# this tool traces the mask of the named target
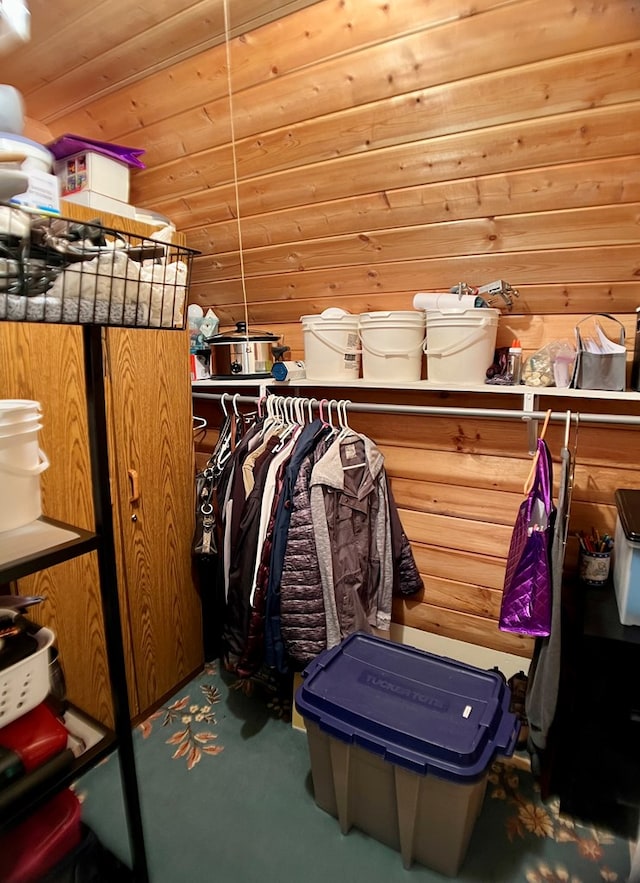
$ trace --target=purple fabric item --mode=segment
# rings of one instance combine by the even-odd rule
[[[145,168],[146,166],[138,157],[146,151],[144,149],[127,147],[122,145],[96,140],[73,134],[65,134],[47,145],[54,157],[59,160],[84,151],[92,151],[106,156],[110,158],[138,168]]]
[[[552,499],[552,462],[546,443],[539,438],[537,447],[538,455],[533,486],[527,498],[520,506],[514,527],[507,562],[499,623],[500,630],[532,636],[549,636],[551,628],[552,591],[551,578],[550,549],[552,543],[555,509]]]

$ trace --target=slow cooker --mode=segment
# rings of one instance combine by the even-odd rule
[[[220,333],[205,339],[211,350],[211,379],[230,379],[263,378],[269,377],[274,360],[283,349],[276,347],[280,337],[268,331],[248,331],[245,322],[237,322],[235,331]]]

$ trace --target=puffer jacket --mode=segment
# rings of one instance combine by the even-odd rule
[[[332,439],[322,438],[303,462],[294,485],[291,514],[280,589],[282,635],[289,658],[300,664],[306,664],[326,647],[326,624],[323,591],[311,512],[309,484],[313,468],[332,443]]]

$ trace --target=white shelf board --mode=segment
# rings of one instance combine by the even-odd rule
[[[341,389],[381,389],[454,393],[458,392],[518,396],[530,395],[554,398],[579,399],[630,402],[640,402],[640,393],[631,391],[612,391],[590,390],[550,387],[536,387],[523,385],[513,386],[503,386],[487,384],[451,385],[439,384],[424,380],[412,382],[385,382],[362,379],[351,381],[323,381],[301,380],[290,382],[279,382],[268,378],[258,379],[234,380],[225,381],[215,380],[192,381],[193,392],[204,392],[207,388],[252,387],[266,386],[273,390],[314,388]]]
[[[0,532],[0,568],[18,559],[46,551],[53,547],[79,539],[80,534],[57,526],[44,521],[38,520],[24,526],[10,530]]]

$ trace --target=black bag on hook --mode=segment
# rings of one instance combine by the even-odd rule
[[[216,536],[216,521],[214,507],[214,496],[216,480],[214,469],[208,463],[204,470],[196,475],[196,497],[195,528],[192,546],[192,554],[196,557],[215,557],[218,553],[218,548]]]

